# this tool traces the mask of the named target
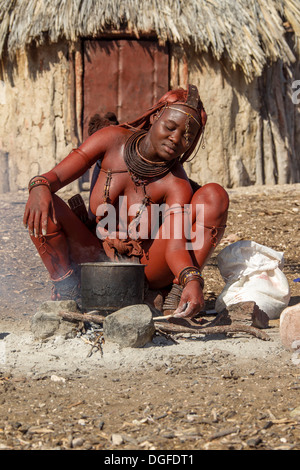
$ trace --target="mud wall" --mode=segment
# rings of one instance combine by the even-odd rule
[[[209,53],[195,55],[194,51],[187,53],[182,48],[172,46],[170,50],[170,87],[185,86],[189,82],[198,85],[208,117],[204,140],[194,159],[184,165],[189,176],[201,184],[214,181],[228,187],[262,184],[292,183],[300,181],[300,118],[299,105],[294,104],[291,97],[293,81],[300,77],[299,64],[287,71],[280,63],[268,69],[264,76],[247,83],[242,73],[238,70],[233,71],[229,63],[214,61]],[[64,40],[59,43],[36,48],[32,46],[25,52],[19,53],[14,62],[4,58],[0,64],[0,192],[14,191],[26,188],[30,177],[49,170],[81,142],[81,122],[82,100],[80,58],[80,43],[70,46]],[[78,183],[74,183],[67,189],[78,190]]]
[[[1,93],[0,98],[0,155],[1,161],[6,161],[5,177],[0,189],[1,193],[8,190],[13,191],[26,188],[30,177],[46,171],[58,163],[72,149],[69,84],[70,80],[68,47],[64,42],[38,48],[30,47],[27,52],[20,53],[13,62],[4,59],[0,66]]]
[[[187,54],[180,48],[173,47],[171,70],[172,86],[185,86],[189,82],[197,85],[208,116],[203,145],[199,149],[194,159],[185,166],[190,177],[202,184],[213,180],[227,187],[244,186],[258,184],[278,184],[300,182],[300,149],[299,144],[300,106],[293,102],[293,82],[300,77],[299,62],[288,69],[280,62],[267,69],[262,76],[247,82],[240,70],[232,70],[230,64],[223,60],[219,62],[212,59],[211,54],[202,54],[196,57],[193,53]]]

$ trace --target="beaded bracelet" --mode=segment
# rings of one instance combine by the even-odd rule
[[[42,185],[43,185],[47,186],[51,191],[50,183],[47,178],[38,175],[30,179],[28,186],[29,193],[34,187],[36,187]]]
[[[179,273],[178,280],[180,284],[184,287],[185,287],[187,283],[193,280],[196,280],[200,282],[202,289],[204,286],[204,280],[202,275],[199,269],[193,266],[185,268]]]

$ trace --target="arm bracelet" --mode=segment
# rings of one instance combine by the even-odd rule
[[[50,183],[47,178],[38,175],[30,179],[28,186],[29,193],[34,187],[35,187],[43,185],[47,186],[51,192],[51,188]]]
[[[195,280],[199,281],[202,289],[203,289],[204,285],[204,280],[202,275],[199,269],[193,266],[185,268],[180,272],[180,273],[178,277],[179,284],[180,284],[184,287],[185,287],[187,283],[193,280]]]

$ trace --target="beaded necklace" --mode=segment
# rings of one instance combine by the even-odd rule
[[[148,160],[140,154],[138,147],[140,140],[146,135],[146,131],[137,131],[132,134],[126,142],[124,150],[124,159],[129,173],[135,185],[136,186],[143,186],[144,197],[142,203],[135,216],[135,217],[129,225],[128,230],[129,235],[133,235],[139,224],[144,211],[151,202],[151,198],[147,195],[146,188],[152,178],[160,177],[168,173],[177,160],[154,162]]]
[[[146,131],[137,131],[130,136],[125,145],[124,154],[124,160],[132,179],[136,185],[144,185],[149,184],[149,180],[156,177],[162,176],[168,173],[173,166],[177,160],[157,162],[152,162],[146,159],[140,153],[138,149],[138,145],[141,139],[146,135]]]

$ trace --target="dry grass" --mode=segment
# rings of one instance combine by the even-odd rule
[[[229,57],[233,67],[240,66],[247,78],[260,75],[267,62],[281,59],[288,64],[295,61],[294,53],[286,39],[286,26],[295,33],[295,51],[299,52],[300,24],[300,0],[113,0],[0,0],[0,54],[8,53],[11,58],[18,49],[22,49],[34,41],[40,46],[47,38],[53,43],[63,37],[73,42],[79,37],[94,37],[112,31],[125,31],[138,37],[142,34],[154,34],[162,41],[191,45],[198,51],[211,51],[214,57],[219,60],[223,55]]]

